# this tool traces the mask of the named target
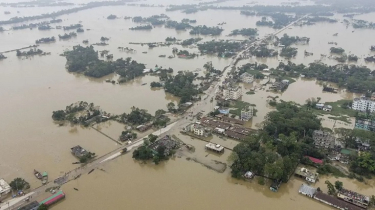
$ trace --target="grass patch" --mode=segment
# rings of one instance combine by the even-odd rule
[[[329,164],[325,164],[321,166],[320,165],[317,171],[320,175],[332,175],[336,177],[346,177],[346,175],[341,171],[337,168]]]
[[[341,121],[342,121],[346,123],[351,123],[347,116],[343,116],[333,117],[331,116],[327,118],[334,120]]]
[[[245,93],[248,95],[251,95],[256,93],[253,91],[249,91]]]
[[[322,110],[313,109],[316,113],[323,114],[329,114],[335,116],[341,117],[342,115],[346,115],[350,117],[355,117],[357,111],[354,110],[349,108],[346,108],[344,104],[348,104],[352,102],[351,100],[338,100],[340,101],[332,102],[326,102],[325,105],[330,105],[332,106],[332,110],[331,112],[327,112]],[[341,119],[336,119],[339,120],[346,122],[347,119],[339,118]],[[331,117],[330,119],[332,119]]]

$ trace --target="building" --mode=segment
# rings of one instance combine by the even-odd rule
[[[144,132],[151,128],[152,126],[152,124],[149,124],[145,125],[140,125],[135,128],[140,132]]]
[[[230,130],[226,130],[224,133],[224,135],[234,139],[240,140],[244,140],[247,136],[236,132]]]
[[[348,203],[341,200],[335,197],[325,194],[321,192],[316,192],[313,198],[316,200],[341,210],[362,210],[361,208]]]
[[[61,190],[59,191],[53,195],[47,198],[41,202],[40,201],[40,205],[44,204],[48,206],[49,206],[65,198],[65,193]]]
[[[325,105],[322,103],[317,103],[315,106],[316,109],[318,109],[322,110],[323,109]]]
[[[307,196],[312,198],[315,194],[317,191],[317,189],[312,187],[305,184],[302,184],[299,190],[299,193]]]
[[[223,122],[209,118],[204,117],[204,118],[201,119],[201,124],[212,128],[213,129],[214,129],[218,128],[226,130],[231,126],[229,123]]]
[[[247,171],[244,175],[244,177],[248,179],[252,179],[255,175],[253,172],[249,171]]]
[[[366,120],[362,120],[356,119],[355,124],[355,128],[364,130],[373,131],[375,132],[375,121]]]
[[[323,107],[323,111],[331,112],[332,110],[332,106],[330,105],[326,105]]]
[[[367,208],[368,207],[370,202],[370,198],[369,197],[358,193],[350,190],[348,190],[344,188],[337,192],[337,197],[347,202],[363,208]]]
[[[329,148],[333,148],[335,144],[335,137],[329,132],[325,132],[321,130],[314,130],[313,134],[313,138],[315,146],[317,147],[329,149]]]
[[[0,197],[2,197],[2,196],[7,194],[11,191],[11,187],[10,186],[4,179],[0,179]]]
[[[228,84],[224,86],[223,91],[223,98],[226,99],[235,100],[239,99],[242,95],[242,87],[239,86],[232,83],[228,83]]]
[[[80,158],[88,154],[89,152],[80,146],[78,145],[72,148],[71,149],[72,154],[78,158]]]
[[[253,83],[254,79],[254,76],[246,72],[244,73],[240,76],[241,81],[245,83],[249,83],[249,84]]]
[[[219,153],[223,153],[224,151],[224,147],[218,144],[211,143],[207,143],[209,144],[206,144],[205,148],[208,150],[213,151]]]
[[[354,110],[363,111],[361,112],[366,112],[368,109],[370,112],[374,112],[375,110],[375,101],[374,101],[370,99],[365,97],[366,96],[360,96],[362,97],[353,99],[352,108]]]
[[[249,121],[253,116],[253,111],[254,107],[252,106],[248,106],[241,110],[241,114],[240,119],[244,121]]]
[[[314,183],[318,180],[319,174],[311,171],[305,168],[298,167],[295,172],[295,175],[306,180],[307,182]]]
[[[322,165],[323,164],[323,160],[322,160],[308,156],[304,156],[306,157],[311,161],[316,164]]]
[[[35,201],[32,202],[18,209],[19,210],[37,210],[40,205],[39,202]]]
[[[278,91],[284,91],[288,86],[288,84],[283,82],[275,82],[271,85],[270,89]]]

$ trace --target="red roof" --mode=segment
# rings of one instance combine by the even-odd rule
[[[304,156],[308,158],[313,162],[317,164],[323,164],[323,160],[322,160],[308,156]]]

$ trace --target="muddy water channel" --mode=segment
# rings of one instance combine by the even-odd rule
[[[116,84],[106,83],[105,79],[118,79],[117,75],[111,75],[98,79],[89,78],[82,75],[69,73],[65,68],[66,60],[60,54],[87,39],[92,44],[100,41],[101,36],[110,37],[107,46],[95,46],[95,50],[108,50],[115,55],[113,59],[131,57],[138,62],[145,63],[149,69],[155,65],[174,68],[174,72],[202,68],[206,62],[211,61],[216,69],[224,69],[232,60],[213,56],[201,56],[190,60],[174,58],[172,59],[157,57],[161,55],[172,55],[172,47],[198,52],[197,48],[184,48],[180,46],[161,47],[149,49],[147,45],[132,45],[128,42],[162,42],[167,37],[175,37],[182,40],[194,37],[189,32],[157,27],[150,31],[130,31],[129,27],[138,26],[130,20],[119,19],[107,20],[107,15],[148,17],[165,13],[173,20],[179,21],[184,18],[197,19],[197,25],[215,26],[225,21],[223,34],[217,37],[201,36],[204,41],[215,39],[246,39],[242,36],[226,37],[234,29],[257,27],[254,23],[262,17],[242,17],[238,11],[214,11],[210,10],[190,15],[179,12],[166,12],[164,8],[153,8],[122,6],[120,7],[101,7],[59,17],[64,22],[50,26],[77,24],[80,20],[84,27],[85,32],[67,41],[58,40],[50,44],[42,44],[38,47],[52,55],[17,58],[15,52],[6,53],[7,59],[0,61],[0,99],[1,103],[0,116],[0,177],[10,181],[16,177],[26,178],[33,188],[40,186],[40,181],[36,180],[32,173],[33,169],[48,172],[52,180],[77,166],[71,163],[78,161],[70,154],[70,148],[79,145],[100,156],[116,149],[118,145],[93,129],[67,125],[61,126],[54,123],[51,117],[53,111],[63,109],[72,103],[79,101],[93,102],[109,113],[118,114],[129,112],[132,106],[148,110],[153,115],[157,109],[165,109],[169,102],[178,102],[179,99],[161,90],[151,90],[148,84],[159,79],[154,76],[146,76],[137,78],[125,84]],[[256,183],[243,182],[231,179],[228,167],[224,173],[218,173],[192,161],[187,161],[185,156],[172,159],[157,166],[135,163],[129,154],[104,165],[105,172],[98,171],[63,186],[68,198],[52,209],[195,209],[241,209],[255,206],[259,209],[299,209],[302,205],[306,209],[330,209],[325,206],[298,195],[297,191],[302,181],[293,179],[282,187],[279,193],[272,193],[268,188],[268,184],[262,187]],[[320,54],[327,54],[329,49],[328,41],[334,41],[332,34],[338,32],[339,36],[335,38],[341,47],[358,55],[367,55],[371,44],[371,39],[375,34],[375,30],[357,30],[353,33],[340,23],[334,24],[318,24],[313,26],[295,27],[285,32],[290,35],[307,36],[312,39],[309,45],[300,47],[298,56],[291,61],[306,64],[320,58]],[[249,125],[255,128],[263,121],[264,117],[273,108],[268,106],[267,96],[277,96],[282,100],[304,103],[307,98],[320,97],[322,102],[336,101],[340,99],[351,99],[354,95],[341,89],[338,94],[322,93],[322,86],[314,80],[298,79],[282,94],[268,92],[257,88],[254,95],[244,95],[242,100],[256,105],[257,115]],[[29,46],[34,44],[37,39],[65,34],[63,30],[42,31],[25,29],[26,30],[0,32],[0,52]],[[15,16],[20,11],[19,15],[26,16],[56,11],[71,7],[35,8],[18,8],[0,7],[0,11],[11,11],[11,16],[0,13],[0,20],[5,20]],[[111,122],[96,127],[115,139],[124,128],[124,125]],[[225,163],[230,153],[228,150],[223,156],[207,155],[204,150],[198,150],[192,157],[212,159]],[[251,59],[240,61],[239,65],[251,62],[265,63],[271,67],[277,66],[281,58],[265,59]],[[348,181],[352,190],[361,189],[364,194],[371,194],[371,189]],[[260,37],[273,32],[273,28],[258,28]],[[190,138],[178,136],[183,140],[203,149],[204,143],[193,143]],[[117,47],[132,47],[137,53],[120,52]],[[303,49],[314,52],[314,56],[307,58],[303,56]],[[243,89],[246,93],[253,85],[243,85]],[[161,4],[176,3],[173,1],[160,1]],[[245,5],[245,1],[236,1],[236,5]],[[322,61],[332,64],[337,62],[329,60]],[[8,29],[13,25],[5,25],[4,29]],[[355,38],[359,42],[347,42]],[[237,143],[227,142],[232,147]],[[182,1],[178,3],[188,3],[191,1]],[[375,17],[373,13],[366,18]],[[79,192],[72,190],[79,187]]]

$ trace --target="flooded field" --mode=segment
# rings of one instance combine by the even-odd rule
[[[107,79],[118,79],[117,75],[109,75],[99,79],[90,78],[83,75],[70,73],[65,69],[66,59],[60,54],[87,39],[91,44],[99,42],[102,36],[110,38],[107,46],[95,46],[95,51],[108,50],[114,55],[114,59],[130,57],[138,62],[146,64],[147,68],[158,66],[174,68],[174,72],[201,69],[206,62],[211,61],[215,68],[221,69],[230,64],[231,59],[214,56],[200,56],[194,59],[162,58],[158,55],[172,55],[172,48],[185,49],[191,52],[198,52],[198,48],[186,48],[181,46],[159,47],[151,49],[147,46],[129,44],[129,42],[162,42],[168,37],[175,37],[182,40],[199,36],[191,36],[188,31],[178,31],[157,26],[152,31],[132,31],[128,28],[139,25],[129,20],[124,20],[123,16],[140,16],[147,17],[164,13],[173,20],[180,21],[184,18],[197,19],[196,25],[214,26],[225,21],[224,30],[221,36],[200,36],[205,41],[216,39],[228,39],[245,40],[243,36],[227,37],[233,29],[256,28],[256,22],[262,18],[241,16],[239,11],[206,10],[190,15],[179,11],[167,12],[162,8],[121,6],[117,7],[102,7],[62,16],[63,22],[52,26],[82,23],[85,32],[67,41],[58,40],[54,43],[41,44],[38,48],[52,55],[17,58],[15,52],[6,53],[7,59],[0,61],[0,99],[1,103],[0,140],[0,177],[10,181],[16,177],[23,177],[30,183],[32,188],[40,186],[40,181],[36,179],[32,173],[33,169],[47,171],[52,180],[77,166],[71,163],[78,161],[70,152],[71,147],[79,145],[101,156],[120,146],[93,129],[68,125],[60,126],[52,121],[52,112],[78,101],[86,101],[98,105],[105,111],[115,114],[128,113],[133,106],[148,110],[153,115],[157,109],[165,109],[169,102],[178,102],[179,98],[166,93],[161,89],[151,89],[149,84],[159,79],[155,76],[147,75],[123,84],[105,83]],[[64,209],[223,209],[241,209],[251,207],[255,204],[258,209],[297,209],[302,207],[307,210],[331,208],[297,194],[302,181],[295,179],[284,185],[278,193],[273,193],[268,189],[269,185],[259,186],[255,180],[250,183],[231,179],[228,167],[224,173],[218,173],[192,161],[188,161],[185,156],[164,162],[157,166],[150,164],[140,164],[131,158],[130,153],[102,166],[106,172],[98,171],[71,182],[63,187],[68,199],[51,208],[55,210]],[[362,58],[368,54],[375,35],[375,30],[366,29],[354,30],[340,22],[331,24],[320,23],[312,26],[292,27],[283,32],[293,36],[306,36],[312,38],[309,45],[298,46],[299,52],[292,62],[307,64],[320,59],[321,54],[329,54],[329,41],[335,41],[348,52],[355,54]],[[266,102],[269,96],[302,104],[309,98],[321,97],[321,102],[330,102],[359,96],[342,89],[336,94],[322,92],[322,86],[318,81],[299,78],[282,93],[274,93],[257,88],[254,95],[243,95],[242,100],[256,105],[257,115],[247,125],[257,129],[268,112],[275,110]],[[11,30],[0,32],[0,52],[26,47],[34,44],[36,40],[41,38],[62,35],[65,31],[55,29],[44,31],[26,29],[15,31]],[[22,8],[0,7],[0,20],[5,20],[17,16],[29,16],[71,8],[71,7],[48,7]],[[229,149],[221,156],[210,154],[203,150],[205,143],[182,135],[176,129],[174,133],[186,143],[194,145],[198,150],[192,156],[208,162],[214,160],[226,163],[230,153]],[[126,126],[115,122],[108,122],[94,126],[116,140]],[[240,62],[237,66],[250,62],[266,63],[270,68],[276,67],[281,60],[286,61],[280,57],[267,59],[254,57]],[[370,187],[345,179],[345,185],[354,190],[359,189],[365,194],[373,193]],[[239,142],[216,138],[211,141],[232,148]],[[250,2],[241,0],[219,3],[220,6],[241,6]],[[274,28],[259,27],[259,38],[276,31]],[[141,3],[169,5],[177,2],[172,0],[148,1]],[[118,50],[119,46],[134,48],[136,53],[122,52]],[[375,13],[358,16],[359,19],[373,20]],[[260,84],[255,83],[251,85],[243,85],[243,93]],[[122,17],[115,20],[106,20],[110,13]],[[263,4],[279,4],[284,1],[266,0]],[[357,63],[374,68],[375,64],[365,63],[361,58]],[[322,62],[332,65],[338,62],[325,58]],[[304,49],[315,54],[306,58],[303,54]],[[328,120],[322,124],[328,127],[333,126]],[[82,3],[89,1],[84,0],[74,1],[67,2]],[[184,0],[177,3],[187,4],[192,1]],[[20,24],[2,26],[7,29]],[[2,11],[10,11],[12,15],[5,15]],[[324,188],[324,180],[317,185]],[[310,0],[300,4],[313,4]],[[338,37],[332,37],[333,33],[338,33]],[[0,2],[15,2],[10,0]],[[211,110],[203,110],[207,113]],[[39,22],[44,20],[30,21]]]

